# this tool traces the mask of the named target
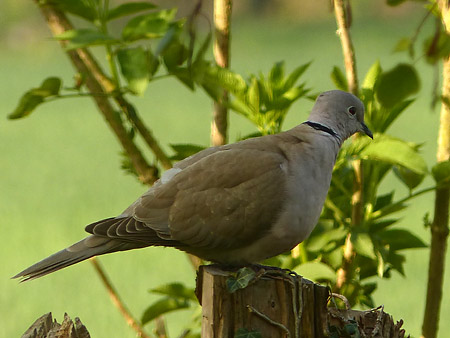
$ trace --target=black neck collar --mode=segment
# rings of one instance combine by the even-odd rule
[[[303,123],[306,124],[315,129],[316,130],[324,131],[325,132],[331,135],[331,136],[339,138],[336,132],[331,129],[328,127],[322,124],[310,121],[307,121]]]

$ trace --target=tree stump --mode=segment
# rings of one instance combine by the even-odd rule
[[[332,308],[327,307],[328,301],[331,296],[329,289],[294,274],[289,274],[282,270],[261,268],[247,286],[238,289],[230,293],[230,278],[236,278],[236,272],[222,270],[218,265],[200,266],[197,278],[197,284],[196,293],[202,307],[202,338],[265,337],[273,338],[275,337],[292,338],[304,337],[311,338],[331,337],[335,338],[344,337],[405,338],[405,331],[401,329],[402,321],[395,324],[391,316],[383,311],[382,307],[366,311],[360,311]]]
[[[51,312],[40,316],[29,328],[22,336],[22,338],[90,338],[90,334],[84,325],[83,325],[78,317],[75,318],[75,324],[71,319],[65,312],[62,324],[57,323],[56,319],[53,321]]]

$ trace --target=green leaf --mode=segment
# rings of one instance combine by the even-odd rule
[[[45,98],[58,95],[60,91],[62,83],[61,79],[54,77],[50,77],[45,79],[42,83],[40,87],[31,89],[24,94],[21,98],[18,105],[12,113],[8,115],[8,119],[18,119],[29,115],[39,105],[45,101]]]
[[[155,57],[159,57],[160,55],[164,54],[168,47],[174,42],[175,42],[179,43],[179,39],[178,41],[180,31],[179,26],[173,23],[171,23],[168,29],[164,35],[159,41],[155,51]]]
[[[204,62],[204,57],[206,53],[209,49],[209,46],[212,38],[212,34],[213,33],[209,32],[204,40],[201,44],[198,50],[193,63],[195,65]]]
[[[175,67],[177,68],[170,69],[170,73],[173,75],[191,90],[195,90],[195,84],[192,76],[192,72],[189,69],[181,67]]]
[[[310,66],[311,62],[309,62],[294,69],[290,75],[287,78],[284,85],[284,91],[285,91],[293,87],[299,78],[307,69]]]
[[[153,293],[161,294],[173,297],[173,298],[193,300],[196,301],[197,299],[193,288],[189,288],[184,285],[185,284],[179,283],[168,283],[170,284],[165,284],[155,288],[149,290]]]
[[[250,268],[245,267],[240,269],[239,269],[235,277],[229,277],[226,282],[228,291],[229,293],[233,293],[238,290],[241,289],[246,288],[250,282],[254,279],[255,275],[255,271],[254,270]]]
[[[442,161],[444,162],[439,162],[433,166],[431,171],[434,179],[439,187],[449,187],[450,185],[450,161]]]
[[[262,338],[262,336],[260,332],[255,330],[251,330],[251,331],[244,328],[239,328],[234,335],[234,338]]]
[[[382,73],[382,68],[381,70],[380,62],[377,60],[371,67],[367,73],[364,79],[362,84],[362,88],[367,89],[373,90],[375,87]]]
[[[344,91],[348,91],[348,84],[346,78],[344,74],[339,67],[335,66],[334,65],[331,75],[331,79],[336,87],[337,88]]]
[[[400,166],[394,166],[393,170],[396,176],[411,190],[412,190],[418,186],[423,180],[425,176],[424,174],[417,173],[407,168]]]
[[[401,102],[411,95],[415,94],[420,89],[420,80],[414,67],[408,64],[400,64],[392,69],[382,74],[376,89],[376,95],[379,102],[386,108],[390,108]]]
[[[151,13],[146,15],[138,16],[132,19],[127,23],[122,32],[122,38],[127,41],[134,41],[140,39],[150,39],[157,38],[162,36],[166,33],[170,26],[170,22],[174,19],[176,13],[176,9],[170,9]]]
[[[163,57],[164,63],[169,71],[181,65],[187,60],[188,56],[188,51],[186,47],[178,41],[173,41],[165,50],[163,54],[164,56]]]
[[[389,229],[378,233],[379,238],[384,242],[388,244],[392,250],[400,250],[416,248],[424,248],[428,246],[419,238],[411,233],[410,231],[402,229]]]
[[[330,230],[326,230],[322,233],[321,233],[306,240],[305,245],[308,251],[315,252],[319,252],[331,242],[335,242],[343,240],[347,234],[346,230],[342,227]]]
[[[380,209],[392,203],[393,198],[394,194],[394,191],[391,192],[383,195],[381,195],[377,196],[375,205],[373,209],[375,211]]]
[[[300,265],[294,268],[293,271],[300,275],[305,276],[305,277],[314,281],[329,280],[327,281],[335,282],[336,278],[336,274],[334,270],[329,266],[321,262],[315,261],[311,262],[307,262]]]
[[[397,6],[401,4],[407,0],[386,0],[386,3],[390,6]]]
[[[96,30],[86,29],[76,29],[72,30],[69,30],[55,36],[55,39],[60,40],[67,40],[68,44],[66,45],[66,49],[69,50],[91,46],[96,45],[104,45],[117,43],[119,41],[112,37]]]
[[[246,102],[247,102],[249,107],[252,111],[252,112],[256,114],[259,113],[260,104],[259,89],[258,82],[255,76],[251,79],[251,83],[248,89],[247,93]]]
[[[149,61],[148,56],[145,50],[141,47],[137,47],[135,48],[122,49],[117,52],[117,56],[121,71],[122,75],[124,76],[128,83],[128,87],[134,94],[141,95],[144,93],[148,85],[150,79],[149,68]]]
[[[373,117],[374,119],[373,124],[375,124],[376,131],[384,133],[397,118],[410,104],[414,102],[414,98],[410,100],[406,100],[401,102],[397,104],[393,107],[387,110],[380,111],[377,115]]]
[[[142,316],[141,321],[143,325],[163,314],[177,310],[184,309],[188,308],[190,304],[188,300],[181,300],[171,297],[166,297],[157,301],[148,307],[144,312]]]
[[[97,18],[97,12],[91,1],[87,0],[47,0],[50,4],[54,5],[63,12],[67,12],[74,15],[78,16],[91,22],[94,22]]]
[[[60,78],[54,77],[49,77],[44,80],[41,85],[38,89],[41,94],[45,97],[54,96],[59,94],[62,84],[62,82]],[[36,89],[34,92],[36,93]]]
[[[361,255],[375,260],[376,256],[375,251],[372,239],[371,238],[367,233],[355,233],[351,235],[351,240],[354,246],[356,252]]]
[[[423,158],[413,146],[402,140],[387,136],[388,135],[379,135],[361,151],[360,156],[362,159],[379,160],[396,165],[402,166],[418,174],[426,175],[428,171],[426,164]]]
[[[152,9],[155,9],[157,6],[149,2],[127,2],[109,10],[107,14],[107,20],[112,20],[125,16]]]
[[[232,93],[239,98],[244,98],[247,88],[247,84],[240,74],[235,73],[228,69],[216,66],[208,68],[205,74],[205,76],[209,82],[218,84],[225,89]]]
[[[30,92],[28,92],[24,94],[20,100],[18,105],[14,111],[10,114],[8,116],[9,119],[18,119],[27,116],[40,104],[44,102],[44,98],[40,95],[36,95]]]
[[[170,159],[173,160],[178,161],[193,155],[200,151],[205,149],[206,147],[198,145],[190,144],[170,144],[170,147],[175,151],[175,155],[171,156]]]
[[[270,72],[268,80],[272,83],[272,87],[278,87],[282,84],[284,77],[284,61],[279,62],[275,63]]]
[[[412,46],[412,42],[410,38],[403,38],[399,40],[394,48],[393,52],[399,52],[408,51],[410,50]]]
[[[436,33],[424,42],[424,49],[427,63],[434,64],[439,61],[443,58],[447,57],[450,53],[450,35],[444,31],[440,30],[435,32]]]

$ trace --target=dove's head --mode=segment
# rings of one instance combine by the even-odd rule
[[[323,93],[319,95],[309,117],[310,121],[322,124],[333,130],[340,137],[342,141],[346,139],[357,132],[362,132],[373,139],[373,135],[364,122],[364,105],[355,95],[339,90],[331,90]]]

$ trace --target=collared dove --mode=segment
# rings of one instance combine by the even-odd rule
[[[282,133],[249,139],[232,144],[206,149],[175,164],[173,168],[165,172],[153,186],[119,216],[102,220],[88,225],[86,229],[90,236],[18,273],[14,278],[20,277],[24,280],[34,279],[97,255],[151,246],[174,247],[209,261],[239,266],[255,263],[288,251],[307,238],[318,221],[330,184],[333,167],[339,150],[344,140],[357,132],[362,132],[373,138],[372,133],[364,123],[364,105],[356,96],[339,90],[332,90],[319,95],[308,120],[292,129]]]

